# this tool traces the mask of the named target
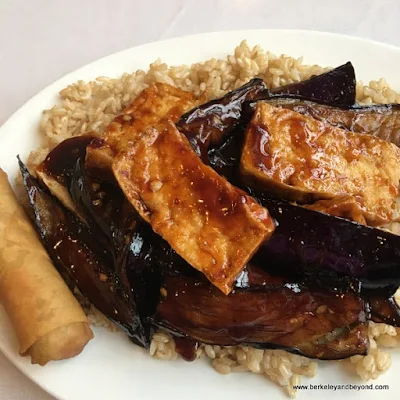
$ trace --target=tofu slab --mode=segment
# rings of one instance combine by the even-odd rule
[[[362,200],[366,221],[372,225],[379,225],[388,222],[392,217],[398,190],[400,175],[400,149],[395,145],[369,135],[349,132],[290,110],[279,108],[260,102],[257,106],[254,116],[246,130],[244,146],[241,159],[241,172],[243,180],[249,184],[264,189],[273,191],[290,200],[307,201],[322,199],[331,199],[342,195],[355,196]]]
[[[235,279],[264,240],[268,239],[274,229],[274,223],[267,210],[259,205],[254,199],[235,187],[209,167],[203,164],[186,139],[176,128],[172,121],[167,121],[163,124],[150,129],[133,143],[128,151],[119,153],[113,164],[113,171],[118,182],[128,199],[146,220],[150,222],[154,231],[162,236],[180,256],[202,273],[225,294],[229,294]]]
[[[107,128],[102,138],[94,140],[87,148],[86,165],[89,169],[100,171],[111,171],[112,162],[116,154],[126,148],[128,144],[136,139],[137,135],[158,122],[162,119],[167,117],[176,122],[182,114],[200,104],[204,99],[196,99],[193,94],[164,83],[154,83],[140,93],[136,98]]]
[[[363,204],[363,200],[353,196],[348,196],[344,195],[332,199],[320,200],[313,204],[304,206],[306,208],[343,218],[354,221],[360,224],[366,225],[366,221],[364,216],[365,212],[365,208]]]

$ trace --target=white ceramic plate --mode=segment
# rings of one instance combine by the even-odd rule
[[[354,63],[358,79],[365,81],[385,77],[395,89],[400,90],[400,49],[387,45],[340,35],[302,31],[280,30],[254,30],[204,34],[151,43],[114,54],[86,66],[66,76],[50,86],[29,101],[0,128],[0,166],[8,172],[12,181],[17,174],[16,154],[20,154],[24,160],[28,154],[38,143],[38,125],[42,110],[55,104],[59,90],[78,79],[87,80],[102,76],[117,77],[124,72],[147,68],[150,63],[159,57],[169,64],[188,64],[214,57],[223,57],[245,38],[252,45],[259,44],[277,54],[283,53],[296,57],[303,55],[305,63],[335,66],[350,60]],[[25,374],[55,397],[66,400],[113,399],[153,400],[158,398],[179,400],[212,399],[227,398],[231,400],[249,398],[256,400],[272,398],[286,398],[282,390],[262,376],[253,374],[233,374],[226,376],[218,375],[203,359],[189,364],[181,360],[169,362],[152,359],[145,351],[135,346],[122,334],[111,333],[100,329],[95,329],[95,339],[90,342],[82,354],[71,360],[53,363],[43,368],[31,365],[29,359],[19,357],[17,342],[5,312],[0,308],[0,350]],[[318,376],[312,380],[303,379],[303,383],[322,384],[363,383],[341,363],[320,362]],[[393,367],[373,384],[390,385],[390,390],[362,390],[362,396],[366,399],[376,399],[400,394],[400,383],[396,378],[396,372],[400,367],[400,352],[394,350],[393,355]],[[337,393],[331,390],[308,390],[298,393],[298,398],[333,398]],[[352,398],[358,392],[350,390],[341,390],[340,395],[343,399]]]

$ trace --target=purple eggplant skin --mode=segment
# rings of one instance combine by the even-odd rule
[[[111,255],[113,272],[118,278],[119,282],[132,299],[135,306],[134,312],[140,326],[133,337],[137,343],[145,347],[149,346],[154,330],[152,326],[144,322],[144,318],[154,311],[159,300],[160,280],[160,271],[152,268],[155,249],[158,249],[157,235],[152,231],[151,227],[142,221],[134,209],[126,200],[121,190],[108,182],[97,180],[88,174],[84,166],[83,159],[77,159],[74,173],[69,176],[68,183],[68,188],[72,198],[93,232],[97,232],[98,236],[102,236],[102,243]]]
[[[385,298],[381,296],[372,296],[368,300],[369,308],[369,312],[371,316],[371,320],[377,323],[383,323],[398,327],[400,326],[400,308],[396,301],[394,297]]]
[[[71,287],[77,287],[85,298],[98,309],[108,318],[115,323],[137,342],[145,345],[149,343],[140,343],[144,335],[136,310],[135,304],[130,293],[121,284],[118,278],[113,272],[112,259],[109,254],[96,239],[96,235],[85,225],[64,208],[57,200],[39,186],[38,181],[31,176],[23,163],[19,161],[20,168],[23,178],[25,188],[28,195],[30,204],[35,216],[35,225],[51,259],[61,275]]]
[[[184,114],[176,124],[177,128],[188,138],[192,146],[198,155],[207,163],[207,151],[210,146],[216,146],[222,143],[225,137],[231,133],[240,124],[243,102],[269,97],[269,92],[262,79],[254,78],[246,84],[231,92],[219,99],[213,100],[197,107]]]
[[[107,246],[117,259],[123,243],[130,240],[131,232],[130,225],[135,226],[135,221],[134,210],[128,205],[122,192],[118,187],[107,181],[97,179],[87,173],[84,162],[85,158],[84,156],[75,160],[75,165],[73,171],[69,173],[66,179],[66,184],[70,195],[80,213],[85,219],[87,223],[92,230],[97,232],[100,240]]]
[[[47,156],[41,165],[39,167],[61,183],[64,183],[65,178],[74,170],[77,158],[85,158],[87,144],[88,145],[95,137],[87,133],[87,135],[73,137],[65,140],[55,147]]]
[[[354,105],[356,101],[356,80],[354,68],[351,62],[347,63],[320,75],[314,76],[307,80],[270,90],[270,98],[283,96],[288,97],[294,97],[298,99],[303,99],[313,101],[338,107],[344,107]]]
[[[294,205],[288,202],[271,197],[267,194],[250,189],[246,190],[268,209],[272,217],[278,221],[278,225],[272,237],[260,247],[255,257],[258,263],[262,263],[266,266],[271,265],[282,273],[286,271],[302,276],[306,276],[323,270],[359,279],[362,285],[363,292],[367,295],[378,294],[387,298],[394,294],[400,284],[400,236],[384,231],[352,222],[344,219]]]
[[[261,285],[254,284],[259,278],[245,289],[237,289],[227,296],[204,280],[200,280],[192,277],[166,276],[163,285],[163,296],[151,321],[157,326],[181,337],[187,337],[203,343],[231,346],[232,345],[243,344],[265,349],[269,348],[282,349],[312,358],[325,359],[342,359],[358,354],[367,354],[369,344],[367,331],[365,305],[363,300],[350,290],[345,293],[335,293],[325,290],[313,290],[300,284],[292,283],[270,283],[268,276]]]

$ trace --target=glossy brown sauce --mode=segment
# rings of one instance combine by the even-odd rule
[[[311,102],[307,101],[300,101],[297,99],[278,99],[268,101],[268,103],[274,106],[286,108],[314,118],[321,121],[325,121],[334,126],[358,133],[364,133],[372,135],[400,146],[400,106],[397,104],[373,105],[369,106],[359,106],[347,108],[337,108]]]
[[[100,141],[98,139],[94,140],[94,137],[89,135],[85,135],[83,136],[73,137],[62,142],[50,152],[39,167],[42,171],[46,171],[50,175],[60,181],[64,181],[65,175],[75,167],[76,160],[80,158],[84,158],[86,153],[86,148],[93,140],[94,145]]]
[[[103,171],[102,176],[106,179],[112,178],[111,173],[112,163],[115,156],[121,151],[126,150],[131,142],[135,141],[138,136],[148,128],[158,123],[165,118],[169,118],[176,122],[182,114],[201,103],[201,99],[197,99],[191,92],[184,91],[170,85],[162,83],[154,83],[140,93],[128,107],[123,110],[106,129],[102,138],[103,144],[97,143],[88,147],[86,162],[89,169],[98,173]]]
[[[200,282],[189,278],[167,277],[164,286],[168,295],[161,300],[155,318],[156,324],[167,329],[187,335],[201,342],[229,346],[244,343],[263,347],[263,342],[267,347],[272,346],[295,349],[300,353],[310,357],[327,358],[340,358],[367,351],[368,342],[363,301],[351,292],[338,294],[330,292],[325,293],[311,290],[303,285],[286,283],[278,284],[274,278],[270,279],[265,275],[263,285],[248,285],[246,289],[237,289],[226,297],[208,282]],[[349,333],[349,327],[356,330]],[[249,280],[254,281],[250,275]]]
[[[363,199],[364,214],[368,223],[372,225],[384,224],[390,220],[394,207],[400,176],[400,150],[395,146],[370,135],[350,133],[288,109],[277,108],[265,103],[259,103],[253,118],[247,129],[245,143],[241,160],[241,170],[244,182],[262,189],[276,191],[281,197],[305,203],[311,199],[331,199],[342,195],[358,196]]]
[[[196,358],[196,353],[199,347],[199,343],[196,341],[192,339],[184,337],[179,337],[175,336],[174,338],[175,344],[175,349],[178,354],[180,354],[185,361],[194,361]]]
[[[115,175],[126,196],[139,211],[147,210],[147,218],[155,231],[159,234],[190,264],[201,271],[217,286],[227,294],[234,279],[261,243],[270,236],[274,228],[274,223],[265,208],[259,206],[256,201],[241,190],[233,186],[209,167],[204,165],[192,149],[188,141],[175,127],[172,123],[168,122],[149,131],[134,143],[130,151],[117,157],[113,167]]]
[[[263,81],[259,78],[255,78],[239,88],[229,93],[222,98],[211,101],[196,108],[183,115],[177,123],[177,127],[188,139],[196,152],[207,165],[208,163],[208,157],[207,153],[210,146],[216,146],[221,144],[234,130],[241,122],[242,118],[242,109],[244,102],[259,98],[268,97],[268,91]]]

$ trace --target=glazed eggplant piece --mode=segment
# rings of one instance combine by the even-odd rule
[[[278,99],[272,99],[267,101],[270,105],[289,109],[304,114],[321,121],[325,121],[332,125],[352,132],[369,134],[400,146],[400,104],[355,105],[344,108],[333,107],[308,101],[288,98],[280,98]],[[256,103],[253,102],[250,107],[255,108]]]
[[[336,293],[316,288],[315,290],[300,284],[287,282],[279,284],[269,282],[269,278],[264,274],[262,285],[254,284],[261,279],[257,277],[246,289],[239,289],[226,297],[202,279],[167,276],[163,284],[164,295],[151,321],[159,327],[167,330],[173,334],[191,338],[203,343],[223,345],[227,346],[241,344],[251,345],[260,348],[276,348],[285,350],[312,358],[327,359],[341,359],[357,354],[366,354],[368,347],[365,307],[364,303],[350,287],[345,293]]]
[[[126,200],[121,190],[108,182],[99,180],[88,174],[85,168],[83,159],[77,159],[75,170],[68,180],[68,186],[71,196],[84,216],[93,232],[98,232],[98,236],[103,237],[102,242],[109,251],[112,257],[112,263],[113,273],[117,276],[120,283],[133,298],[135,306],[135,312],[141,326],[140,335],[136,335],[141,345],[149,346],[154,329],[142,320],[154,311],[159,298],[160,280],[160,270],[154,268],[156,258],[160,265],[166,265],[169,253],[173,250],[168,246],[161,246],[151,227],[142,220],[133,208]],[[156,250],[161,249],[155,256]]]
[[[94,138],[94,136],[88,135],[81,136],[77,136],[67,139],[62,142],[49,152],[44,161],[38,166],[37,170],[45,171],[47,174],[53,177],[61,183],[65,185],[65,179],[74,172],[76,160],[80,158],[85,158],[87,147]]]
[[[312,76],[310,79],[274,89],[270,91],[270,97],[281,96],[292,97],[309,100],[338,107],[342,107],[354,105],[356,101],[356,81],[354,68],[350,61],[347,63],[320,75]]]
[[[256,260],[267,265],[273,265],[280,274],[290,274],[295,273],[299,276],[310,275],[322,270],[334,272],[342,276],[348,276],[357,278],[361,281],[363,293],[381,294],[385,297],[389,297],[396,291],[400,284],[400,236],[378,229],[355,223],[344,219],[294,205],[288,202],[274,198],[265,193],[247,189],[249,193],[268,209],[272,217],[276,219],[279,224],[270,240],[261,247],[255,256]]]
[[[210,146],[216,146],[222,143],[227,135],[233,132],[236,127],[240,124],[242,111],[242,106],[244,102],[263,98],[269,98],[269,93],[267,88],[262,79],[254,78],[244,85],[235,90],[230,92],[220,99],[213,100],[185,113],[176,124],[177,128],[188,138],[193,148],[206,164],[208,162],[207,151]]]
[[[133,210],[125,205],[125,199],[120,189],[107,181],[99,180],[88,174],[82,157],[75,161],[75,169],[66,179],[66,184],[71,197],[80,212],[84,217],[87,223],[94,231],[98,232],[98,237],[109,247],[111,252],[117,253],[121,246],[121,241],[125,235],[128,242],[131,238],[129,226],[135,224],[135,218],[133,218]]]
[[[28,195],[30,204],[34,212],[36,228],[55,266],[72,289],[76,287],[86,299],[111,320],[124,330],[140,344],[144,344],[145,333],[138,317],[134,301],[129,291],[121,283],[113,271],[113,261],[110,255],[96,239],[96,235],[68,211],[53,197],[40,187],[37,180],[32,177],[23,163],[19,161],[25,188]]]
[[[379,323],[385,323],[393,326],[400,327],[400,308],[395,299],[394,296],[387,298],[380,296],[371,296],[368,300],[370,311],[372,321]]]
[[[357,282],[349,279],[335,281],[336,289],[331,291],[321,288],[321,282],[325,283],[326,276],[320,280],[313,278],[303,284],[293,283],[282,278],[272,276],[254,265],[247,266],[237,281],[235,291],[227,296],[209,283],[202,275],[187,264],[159,237],[145,224],[139,226],[129,250],[127,269],[132,284],[141,289],[134,292],[141,297],[143,307],[140,311],[150,324],[169,331],[177,340],[177,350],[188,360],[192,360],[198,342],[222,345],[248,344],[261,348],[283,348],[289,351],[315,358],[328,359],[345,358],[355,354],[365,354],[368,349],[365,303],[359,296]]]
[[[113,184],[103,180],[96,179],[88,174],[84,164],[87,146],[94,140],[90,135],[71,137],[62,142],[51,151],[46,158],[35,170],[44,184],[56,198],[95,231],[97,238],[111,250],[116,231],[125,217],[121,217],[124,200],[122,192]],[[72,204],[71,208],[66,203],[65,198]]]
[[[70,196],[67,189],[67,180],[75,168],[76,159],[85,157],[86,152],[86,148],[93,139],[93,135],[89,135],[78,136],[71,138],[65,140],[55,147],[47,156],[43,162],[36,167],[35,171],[38,177],[41,181],[49,190],[66,208],[79,217],[82,218]]]

